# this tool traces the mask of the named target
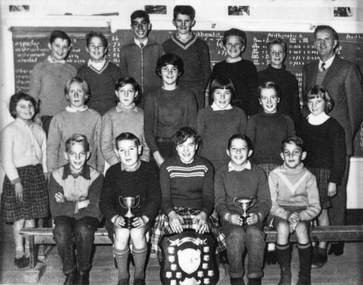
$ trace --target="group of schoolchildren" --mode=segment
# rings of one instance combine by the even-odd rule
[[[113,243],[113,252],[118,271],[118,284],[129,284],[128,265],[131,239],[134,264],[134,284],[145,284],[145,265],[150,239],[152,251],[160,255],[159,241],[165,234],[179,233],[190,227],[200,233],[211,232],[217,240],[216,253],[226,251],[231,285],[244,285],[244,267],[243,256],[246,247],[248,254],[247,278],[250,285],[262,283],[265,247],[263,227],[267,224],[277,230],[276,254],[281,270],[280,285],[291,284],[291,248],[288,237],[296,231],[300,264],[298,285],[311,284],[311,266],[321,267],[327,260],[326,243],[311,245],[309,238],[313,220],[317,218],[320,225],[329,225],[329,197],[335,195],[345,168],[345,145],[343,128],[327,114],[335,105],[323,85],[310,89],[306,103],[311,115],[301,120],[297,80],[283,65],[287,47],[281,39],[272,40],[267,46],[271,63],[267,69],[258,73],[253,63],[240,57],[246,46],[246,34],[236,28],[225,32],[223,42],[227,55],[226,60],[216,64],[211,74],[207,43],[190,32],[195,23],[195,10],[190,6],[175,6],[173,23],[178,31],[161,46],[147,38],[151,27],[147,12],[137,10],[131,16],[131,28],[134,34],[133,41],[121,48],[120,68],[105,59],[107,52],[107,38],[99,32],[90,32],[85,39],[90,60],[77,70],[65,61],[71,47],[71,39],[63,31],[53,31],[49,42],[50,56],[34,67],[31,77],[30,94],[18,93],[11,97],[9,111],[15,120],[2,131],[1,161],[6,174],[1,201],[2,217],[13,224],[16,249],[15,266],[23,268],[29,265],[29,242],[18,232],[24,227],[35,227],[35,219],[46,218],[50,210],[54,224],[53,233],[66,277],[64,284],[88,284],[94,234],[104,216],[106,228]],[[135,215],[131,229],[125,227],[127,210],[122,205],[124,197],[138,197],[138,206],[132,210]],[[248,217],[244,223],[242,209],[235,204],[235,198],[252,198],[257,202],[248,210]],[[105,164],[109,166],[104,178]]]

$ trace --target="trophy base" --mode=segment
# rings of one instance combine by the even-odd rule
[[[243,215],[240,216],[243,222],[243,225],[247,225],[247,220],[248,216],[241,216]]]
[[[135,217],[124,217],[124,219],[125,223],[123,227],[122,225],[122,228],[126,228],[130,229],[135,227],[132,224],[134,220]]]

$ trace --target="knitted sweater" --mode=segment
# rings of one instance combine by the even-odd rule
[[[30,81],[30,88],[29,93],[36,101],[41,100],[40,109],[40,116],[52,116],[64,109],[68,104],[64,92],[64,88],[67,82],[76,75],[77,71],[75,67],[67,63],[64,64],[60,63],[50,63],[47,59],[36,64],[32,71]]]
[[[145,94],[152,90],[153,88],[161,86],[161,80],[159,76],[155,73],[158,58],[163,55],[163,49],[161,45],[149,39],[146,45],[142,49],[133,41],[121,47],[120,58],[120,67],[123,73],[127,76],[131,76],[139,83],[142,88],[143,94]]]
[[[162,45],[165,53],[173,53],[179,55],[183,59],[184,65],[184,71],[183,75],[179,79],[179,84],[184,87],[201,86],[204,88],[206,88],[210,78],[211,70],[210,65],[209,50],[207,42],[203,40],[195,35],[191,38],[188,42],[184,43],[178,40],[175,34],[171,36],[171,38],[165,41]]]
[[[119,104],[104,115],[102,119],[101,144],[101,148],[104,159],[106,160],[108,164],[113,165],[121,161],[114,151],[116,149],[116,145],[115,140],[117,136],[124,132],[128,132],[132,133],[139,138],[140,142],[143,147],[143,151],[140,159],[144,161],[150,161],[150,150],[146,143],[144,133],[144,114],[143,110],[135,106],[131,109],[126,109],[121,106],[121,104]]]
[[[50,208],[53,218],[59,216],[68,216],[76,218],[77,220],[87,216],[97,218],[101,221],[102,216],[98,205],[103,183],[103,175],[87,165],[84,166],[80,174],[75,178],[71,173],[69,164],[53,171],[51,175],[49,187],[49,194]],[[62,193],[65,199],[65,203],[58,203],[55,198],[55,194],[59,192]],[[77,203],[85,199],[89,199],[89,204],[87,207],[79,209]]]
[[[156,142],[156,137],[171,138],[176,131],[185,126],[196,128],[197,108],[197,104],[194,93],[186,89],[179,87],[172,91],[164,89],[160,87],[152,92],[148,93],[145,98],[144,113],[144,126],[146,142],[150,149],[152,154],[158,150]]]
[[[257,97],[258,79],[257,70],[254,64],[250,61],[243,59],[242,60],[234,63],[229,63],[225,61],[222,61],[216,64],[213,69],[211,81],[218,76],[225,76],[231,79],[235,88],[235,97],[231,100],[239,100],[238,107],[242,108],[249,117],[257,113],[259,104]]]
[[[102,115],[114,107],[116,99],[115,92],[115,85],[118,79],[122,77],[123,75],[120,68],[114,64],[106,60],[104,67],[99,71],[92,67],[87,64],[83,65],[78,69],[77,76],[87,81],[90,91],[91,96],[87,104],[88,107],[94,109]]]
[[[302,220],[312,220],[319,215],[321,209],[319,199],[319,192],[315,176],[308,170],[304,166],[302,162],[296,169],[289,169],[284,165],[282,165],[270,172],[269,177],[269,184],[271,195],[272,205],[270,214],[287,220],[289,213],[280,206],[287,206],[306,207],[306,209],[299,213]]]
[[[305,167],[329,169],[331,170],[330,175],[329,182],[340,184],[342,178],[345,170],[346,158],[345,160],[346,154],[345,133],[343,128],[334,118],[330,118],[320,125],[311,125],[306,118],[302,120],[298,133],[300,137],[304,140],[307,153],[307,157],[304,161]]]
[[[281,164],[282,160],[280,156],[281,150],[281,142],[287,137],[295,134],[294,122],[289,116],[278,113],[269,114],[267,113],[263,112],[253,116],[248,120],[246,134],[251,139],[254,150],[253,156],[251,158],[252,163],[257,164]]]
[[[107,170],[100,200],[100,208],[107,221],[111,221],[112,218],[117,215],[124,215],[127,213],[127,209],[123,208],[120,203],[121,197],[140,197],[140,202],[138,206],[131,210],[135,216],[140,216],[144,215],[148,217],[150,221],[153,220],[159,210],[161,198],[160,185],[157,171],[155,166],[146,162],[142,162],[140,168],[134,172],[122,171],[121,168],[121,162],[112,166]]]
[[[298,124],[301,116],[300,106],[299,91],[298,82],[296,78],[293,74],[286,70],[285,65],[280,69],[273,68],[270,64],[266,69],[258,72],[259,83],[261,84],[267,81],[271,81],[275,83],[279,86],[280,92],[280,101],[278,105],[278,111],[283,114],[290,116],[296,124]],[[261,106],[259,110],[263,111]]]
[[[55,115],[52,119],[49,130],[47,146],[48,152],[47,159],[48,171],[54,170],[67,163],[64,157],[65,147],[65,142],[74,134],[82,134],[86,136],[88,140],[90,148],[89,150],[91,155],[87,163],[92,167],[103,173],[104,169],[104,159],[101,152],[100,147],[101,119],[100,114],[89,108],[83,111],[72,112],[65,110]]]
[[[167,215],[177,207],[197,208],[199,209],[208,215],[212,213],[214,197],[213,190],[213,167],[209,161],[196,155],[190,164],[185,164],[177,157],[168,159],[160,166],[160,177],[162,196],[161,210]]]
[[[243,134],[247,123],[247,118],[244,112],[240,108],[234,107],[229,110],[215,111],[209,106],[198,112],[197,123],[198,125],[197,130],[203,141],[199,150],[199,154],[211,161],[216,169],[227,163],[230,159],[226,152],[228,141],[231,136],[238,133]]]
[[[7,125],[3,130],[1,134],[1,150],[0,161],[5,173],[13,185],[20,180],[17,168],[30,165],[42,164],[44,173],[47,173],[46,158],[46,135],[42,127],[32,122],[27,126],[23,121],[16,119],[16,120]]]
[[[227,213],[237,213],[242,214],[243,212],[241,208],[235,206],[234,201],[235,198],[248,198],[253,197],[256,199],[256,203],[249,209],[248,213],[261,213],[264,220],[270,211],[271,205],[271,201],[267,178],[265,172],[258,166],[251,164],[251,169],[246,168],[241,171],[229,171],[229,167],[228,164],[218,169],[215,176],[214,186],[215,200],[215,209],[223,219]]]

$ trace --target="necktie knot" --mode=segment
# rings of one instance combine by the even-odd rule
[[[145,46],[144,45],[143,43],[140,43],[140,47],[141,49]]]
[[[322,72],[323,71],[327,68],[325,68],[326,63],[324,61],[321,65]]]

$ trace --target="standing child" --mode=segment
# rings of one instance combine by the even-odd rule
[[[294,122],[290,117],[277,111],[278,105],[280,101],[280,88],[273,82],[265,82],[259,86],[258,91],[259,97],[259,101],[263,108],[263,112],[256,114],[249,119],[247,125],[246,134],[251,140],[254,147],[254,154],[251,159],[252,163],[256,164],[263,168],[268,176],[270,171],[279,166],[282,162],[280,154],[281,150],[281,141],[287,137],[295,134]]]
[[[157,171],[155,167],[148,163],[140,160],[140,156],[142,149],[139,139],[131,133],[122,133],[116,139],[116,150],[121,162],[112,166],[107,171],[100,201],[100,208],[106,219],[106,227],[109,233],[110,238],[114,244],[114,255],[116,259],[118,270],[118,285],[129,284],[128,260],[129,254],[129,242],[131,238],[133,246],[132,251],[135,266],[134,277],[134,285],[145,285],[145,272],[144,272],[148,246],[146,237],[147,233],[150,229],[151,222],[155,217],[160,206],[161,197],[159,180]],[[135,198],[138,205],[132,211],[135,216],[131,229],[127,228],[124,217],[127,211],[121,204],[122,198],[131,197]]]
[[[13,223],[13,233],[15,241],[16,250],[15,255],[15,265],[19,268],[23,268],[28,266],[30,261],[29,242],[26,238],[25,252],[24,249],[24,238],[19,232],[24,226],[29,227],[35,227],[35,219],[40,218],[44,218],[48,216],[48,201],[46,180],[44,175],[47,171],[46,164],[46,135],[43,129],[32,121],[38,107],[34,98],[27,94],[21,93],[16,93],[11,97],[9,109],[11,116],[16,119],[4,128],[1,135],[1,163],[6,175],[4,180],[3,189],[1,197],[1,215],[5,221]]]
[[[311,269],[311,246],[309,238],[309,231],[312,220],[320,213],[319,194],[315,176],[305,168],[302,162],[305,158],[307,154],[304,147],[304,143],[302,139],[293,135],[283,140],[281,156],[284,162],[283,164],[271,172],[269,176],[269,184],[271,195],[272,205],[270,215],[268,219],[268,225],[277,230],[277,256],[281,271],[281,278],[278,284],[287,285],[291,284],[291,251],[289,241],[290,234],[295,231],[298,239],[298,248],[300,264],[299,279],[296,285],[311,285],[311,279],[310,275]]]
[[[77,76],[85,80],[89,85],[91,97],[88,103],[88,106],[103,115],[112,108],[114,107],[114,86],[118,79],[122,77],[121,69],[117,66],[105,58],[108,51],[108,41],[103,33],[92,31],[86,35],[86,50],[90,57],[87,63],[80,67],[77,72]]]
[[[306,150],[309,154],[305,161],[305,166],[316,176],[320,197],[320,202],[322,210],[318,218],[318,224],[322,226],[330,226],[328,211],[331,206],[329,198],[336,195],[344,173],[346,160],[345,159],[346,148],[345,139],[345,132],[342,126],[333,118],[327,115],[334,108],[334,103],[326,89],[322,86],[316,85],[308,92],[306,105],[309,107],[310,113],[307,118],[302,120],[299,132],[299,134],[306,143]],[[321,242],[314,248],[312,266],[315,267],[322,267],[327,260],[327,242]]]
[[[120,58],[120,67],[125,76],[133,77],[141,86],[142,94],[146,94],[155,88],[161,86],[161,80],[155,72],[158,58],[163,55],[163,50],[162,46],[153,40],[149,39],[148,35],[151,29],[151,25],[148,13],[142,10],[137,10],[132,13],[130,17],[131,19],[131,29],[134,35],[133,41],[121,47]]]
[[[149,146],[154,159],[159,167],[164,161],[167,158],[175,156],[176,154],[173,142],[173,134],[183,126],[196,127],[197,109],[197,104],[194,93],[189,90],[178,86],[177,83],[179,76],[184,72],[184,66],[182,58],[175,54],[168,53],[158,59],[156,71],[163,80],[163,85],[147,95],[145,99],[144,112],[145,112],[144,121],[145,136],[148,147]]]
[[[243,285],[244,265],[243,258],[246,246],[249,255],[248,262],[248,285],[260,285],[262,281],[263,271],[263,264],[265,245],[263,229],[263,222],[270,210],[271,206],[271,202],[266,175],[261,168],[250,163],[248,159],[252,154],[253,150],[251,141],[248,137],[242,134],[235,134],[229,138],[227,152],[230,158],[230,162],[217,170],[215,177],[214,187],[215,197],[215,208],[220,217],[223,232],[226,236],[227,252],[229,263],[229,272],[231,285]],[[244,225],[241,217],[242,209],[236,206],[234,202],[236,198],[246,198],[250,199],[252,197],[256,200],[255,204],[249,209],[249,216]]]
[[[103,175],[98,172],[86,164],[88,158],[90,157],[89,146],[87,139],[84,135],[74,134],[65,142],[65,150],[64,155],[68,163],[52,172],[49,187],[49,192],[50,208],[55,226],[53,230],[53,235],[57,246],[58,252],[62,260],[63,272],[66,276],[65,285],[71,285],[76,284],[89,285],[89,273],[91,266],[91,258],[94,236],[97,227],[102,218],[98,205],[103,183]],[[77,256],[75,259],[75,247],[77,250]]]
[[[258,103],[256,97],[258,82],[257,70],[254,64],[250,61],[242,58],[242,53],[244,52],[247,42],[247,38],[245,32],[234,28],[224,32],[223,43],[227,53],[227,59],[216,64],[213,69],[212,76],[212,80],[218,76],[222,75],[230,78],[235,88],[235,93],[232,99],[232,105],[241,108],[248,116],[252,116],[258,112]]]
[[[243,110],[237,107],[232,107],[230,103],[235,91],[232,81],[228,78],[220,76],[213,80],[210,89],[210,93],[214,101],[212,105],[205,108],[198,113],[197,121],[198,125],[198,132],[202,138],[203,142],[200,149],[200,155],[211,161],[215,169],[217,169],[221,166],[228,163],[230,157],[226,154],[225,147],[227,144],[227,139],[236,133],[243,134],[247,123],[247,118]]]
[[[274,39],[268,43],[267,47],[267,51],[270,59],[270,63],[268,67],[264,70],[258,71],[259,84],[261,85],[270,80],[280,87],[280,101],[278,105],[278,111],[283,114],[290,116],[297,126],[301,117],[300,106],[299,91],[298,82],[295,76],[290,72],[286,70],[286,67],[283,63],[286,57],[287,51],[287,45],[282,39],[278,38],[279,39]]]
[[[163,44],[164,51],[168,53],[172,52],[178,55],[183,59],[185,67],[183,76],[181,76],[179,84],[184,87],[194,92],[196,96],[198,105],[198,110],[202,109],[205,105],[206,99],[204,93],[207,87],[210,77],[211,72],[210,67],[209,49],[207,43],[196,35],[192,33],[192,28],[195,24],[195,9],[191,6],[185,6],[179,5],[174,7],[173,20],[173,24],[177,29],[176,33],[172,35],[170,39],[166,40]]]
[[[101,144],[102,154],[109,165],[113,165],[120,162],[120,158],[116,151],[115,138],[125,132],[130,132],[138,137],[139,140],[143,149],[140,159],[148,162],[150,159],[150,150],[145,142],[144,127],[144,111],[135,105],[140,101],[141,95],[140,85],[131,77],[125,77],[118,80],[115,86],[115,93],[119,101],[116,106],[105,114],[102,119]]]
[[[94,110],[87,107],[85,103],[88,99],[90,97],[87,82],[78,77],[75,77],[68,81],[64,89],[65,96],[69,102],[69,105],[65,109],[54,116],[51,122],[50,127],[47,146],[48,151],[47,160],[48,171],[50,172],[66,164],[65,149],[65,143],[69,137],[77,133],[86,136],[89,144],[92,155],[88,161],[89,165],[101,173],[103,173],[104,167],[104,160],[101,152],[100,145],[101,123],[102,123],[100,114]]]
[[[48,134],[49,127],[52,117],[67,106],[67,102],[64,97],[64,86],[71,78],[75,76],[77,72],[76,68],[66,62],[65,60],[71,48],[71,40],[65,32],[58,30],[56,30],[51,33],[49,45],[50,53],[46,60],[35,65],[32,71],[30,81],[30,95],[39,103],[40,111],[35,118],[35,122],[43,126],[44,130]]]

